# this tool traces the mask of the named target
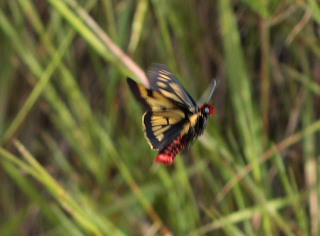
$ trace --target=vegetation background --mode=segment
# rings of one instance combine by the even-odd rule
[[[254,0],[170,0],[78,0],[13,0],[0,2],[0,182],[0,235],[96,235],[282,235],[319,235],[320,104],[320,11],[319,2],[315,0],[258,1]],[[173,166],[154,166],[153,162],[156,152],[151,151],[141,131],[142,110],[130,93],[124,78],[128,76],[145,83],[144,72],[153,62],[167,64],[197,101],[213,77],[219,84],[213,99],[217,114],[210,120],[204,135],[185,153],[177,157]]]

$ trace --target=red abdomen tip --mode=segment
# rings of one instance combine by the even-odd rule
[[[160,152],[157,156],[155,160],[155,162],[167,165],[171,165],[173,162],[175,157],[181,150],[185,148],[187,141],[184,137],[178,136],[180,137],[178,137],[172,141],[172,143]]]
[[[167,165],[171,165],[173,163],[174,157],[167,154],[166,154],[160,153],[162,154],[158,154],[155,160],[155,162]]]

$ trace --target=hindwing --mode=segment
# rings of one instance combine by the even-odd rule
[[[174,139],[180,135],[183,130],[185,125],[188,123],[184,113],[177,109],[163,112],[154,112],[150,111],[145,113],[143,116],[143,123],[144,133],[151,147],[156,150],[161,150],[170,144]]]

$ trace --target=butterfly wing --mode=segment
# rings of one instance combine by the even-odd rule
[[[192,113],[196,112],[199,109],[196,103],[183,86],[177,79],[169,70],[165,65],[158,64],[154,64],[150,69],[147,74],[150,84],[150,89],[159,92],[167,98],[168,98],[181,107]]]
[[[170,110],[172,111],[158,112],[150,112],[152,111],[146,112],[143,116],[143,121],[144,133],[151,147],[155,150],[161,150],[168,146],[176,137],[180,136],[184,126],[187,122],[183,115],[181,116],[180,110]]]
[[[174,109],[179,109],[179,106],[169,99],[167,98],[159,92],[148,89],[144,86],[141,84],[136,83],[135,81],[129,78],[127,78],[127,82],[129,86],[131,91],[137,100],[143,105],[146,110],[151,111],[157,112],[158,111],[164,111]]]
[[[134,81],[128,77],[127,82],[133,94],[140,103],[144,106],[147,111],[143,116],[143,121],[144,133],[151,147],[156,150],[161,150],[171,143],[176,137],[180,135],[185,126],[188,121],[186,112],[177,104],[170,99],[169,99],[159,92],[147,89],[146,87]]]

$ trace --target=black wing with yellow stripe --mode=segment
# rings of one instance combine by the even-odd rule
[[[154,150],[162,150],[171,143],[174,139],[180,135],[185,123],[185,119],[179,119],[171,118],[162,112],[152,112],[148,111],[143,115],[143,119],[144,133],[149,143]]]
[[[171,143],[173,139],[180,135],[183,128],[187,120],[187,115],[183,109],[177,104],[157,91],[148,89],[144,86],[135,82],[128,77],[127,82],[133,94],[140,103],[144,106],[147,111],[143,116],[143,121],[144,133],[148,141],[152,148],[156,150],[160,150],[164,148]]]
[[[147,74],[150,84],[150,90],[154,90],[159,92],[167,98],[168,98],[181,107],[193,113],[196,112],[198,107],[196,103],[183,86],[178,80],[169,70],[165,65],[159,64],[154,64],[149,70]]]

